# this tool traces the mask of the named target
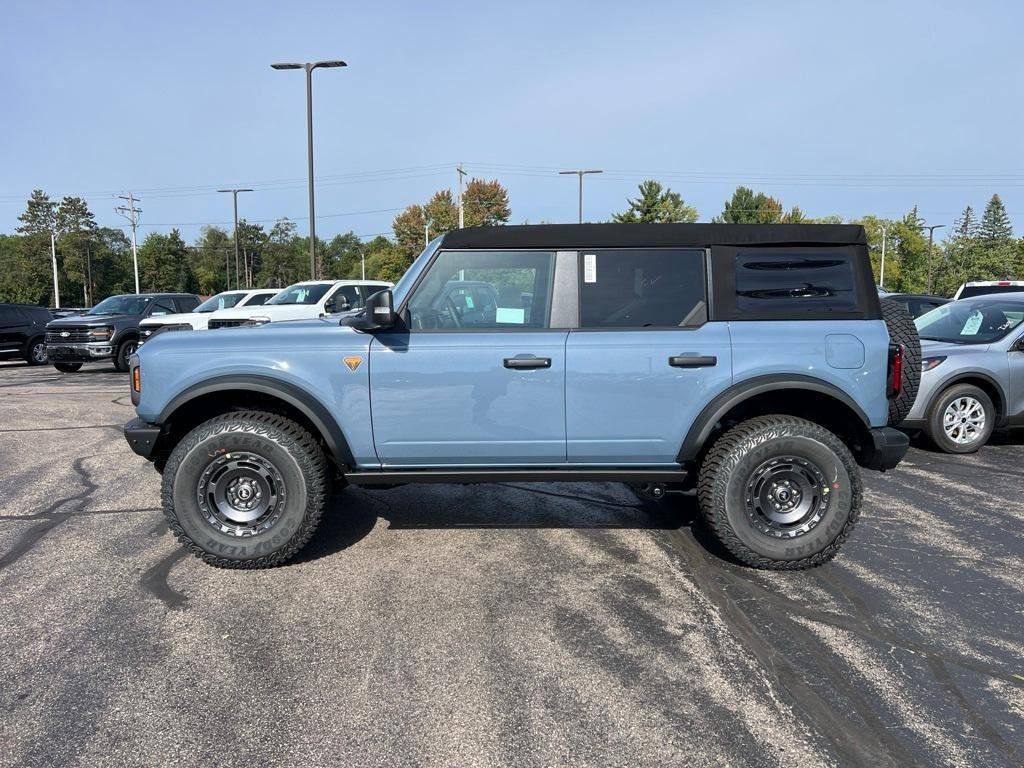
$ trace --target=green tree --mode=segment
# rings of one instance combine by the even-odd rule
[[[662,186],[660,182],[653,180],[645,180],[639,186],[639,196],[635,199],[627,199],[628,207],[626,211],[613,216],[613,221],[621,223],[692,223],[697,221],[698,213],[696,209],[685,204],[680,194]]]
[[[337,235],[327,244],[324,260],[325,264],[325,276],[334,279],[342,279],[357,278],[361,276],[361,258],[363,253],[364,245],[360,238],[352,231]]]
[[[262,255],[262,261],[256,282],[263,287],[282,288],[308,277],[309,273],[308,250],[302,247],[302,241],[298,237],[296,224],[287,218],[276,221],[269,234]]]
[[[192,272],[187,247],[178,230],[173,228],[170,233],[166,235],[154,232],[147,235],[139,249],[140,281],[146,291],[177,291],[194,292],[197,287],[195,278]]]
[[[64,197],[60,202],[55,214],[55,223],[57,235],[57,247],[64,279],[82,287],[82,298],[84,306],[92,306],[92,253],[95,247],[94,236],[97,226],[94,216],[84,199],[76,197]]]
[[[922,292],[926,290],[928,278],[928,240],[922,228],[924,222],[918,214],[917,205],[901,219],[895,222],[889,235],[894,259],[898,267],[893,280],[886,280],[897,292]],[[887,257],[887,275],[889,261]]]
[[[31,236],[47,236],[56,231],[56,205],[41,189],[35,189],[31,194],[25,211],[17,219],[23,223],[16,228],[18,233]]]
[[[763,223],[778,223],[784,220],[783,205],[777,200],[761,192],[756,193],[751,189],[740,185],[734,192],[730,200],[725,202],[722,214],[713,220],[718,223],[739,223],[744,224]]]
[[[974,279],[1011,279],[1017,272],[1017,251],[1010,219],[998,194],[993,194],[986,206],[977,229],[977,240],[980,251],[975,266],[979,273]]]
[[[213,295],[234,286],[234,246],[233,239],[225,229],[215,226],[204,226],[199,237],[189,250],[189,259],[199,293],[206,295]],[[228,285],[227,274],[229,263],[232,271],[231,286]]]
[[[255,276],[260,272],[263,251],[266,245],[268,237],[261,225],[249,223],[244,218],[238,221],[238,230],[239,246],[242,256],[244,283],[247,287],[253,287],[255,283]]]

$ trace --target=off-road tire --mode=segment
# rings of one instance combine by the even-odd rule
[[[73,373],[79,371],[82,367],[83,363],[54,363],[54,367],[59,371],[63,373]]]
[[[888,425],[895,426],[902,422],[910,412],[915,400],[919,388],[921,373],[921,347],[918,332],[913,318],[905,308],[897,303],[884,298],[880,300],[883,318],[888,330],[891,342],[903,346],[902,379],[902,386],[899,394],[889,400]]]
[[[992,399],[982,389],[970,384],[953,384],[934,398],[929,408],[924,431],[933,444],[939,449],[947,453],[966,454],[975,452],[987,443],[993,432],[998,415]],[[967,444],[957,443],[946,434],[943,423],[944,413],[951,402],[962,397],[974,398],[985,411],[985,427],[977,439]]]
[[[862,483],[859,468],[847,447],[835,434],[815,423],[787,415],[768,415],[742,422],[719,436],[701,464],[698,482],[698,499],[703,519],[720,543],[741,562],[756,568],[776,570],[800,570],[823,564],[833,558],[852,531],[859,516],[862,499]],[[827,490],[822,490],[821,519],[805,533],[790,539],[775,538],[759,530],[748,511],[747,496],[750,479],[763,463],[782,456],[805,458],[819,467],[827,483]]]
[[[48,361],[48,356],[45,347],[45,340],[43,336],[39,336],[32,339],[27,343],[24,358],[29,366],[45,365]],[[41,346],[41,357],[38,353]]]
[[[175,447],[167,460],[162,476],[162,507],[172,532],[193,554],[210,564],[222,568],[251,569],[271,567],[284,563],[299,552],[315,532],[325,508],[329,489],[328,463],[320,445],[303,427],[281,416],[259,411],[241,411],[218,416],[194,428]],[[200,508],[198,493],[202,476],[211,459],[220,456],[230,457],[232,452],[253,454],[271,461],[280,472],[287,491],[279,519],[269,530],[242,537],[220,532],[211,525]]]
[[[138,350],[139,342],[135,339],[127,339],[118,345],[113,362],[115,369],[120,372],[127,372],[130,367],[129,362],[131,354]]]

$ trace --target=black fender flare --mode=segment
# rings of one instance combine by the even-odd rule
[[[173,418],[173,414],[183,406],[199,397],[222,391],[246,391],[269,395],[280,399],[301,412],[319,432],[337,463],[343,466],[354,466],[355,462],[350,448],[342,430],[327,408],[313,395],[296,385],[270,377],[253,374],[229,374],[211,378],[188,387],[170,400],[160,413],[155,423],[163,425]]]
[[[718,422],[734,407],[751,398],[764,393],[777,390],[802,390],[828,395],[849,408],[860,418],[865,429],[871,429],[870,421],[863,409],[846,393],[831,383],[814,377],[798,374],[773,374],[754,377],[734,384],[712,399],[704,408],[693,422],[682,444],[677,459],[681,463],[693,461],[699,454]]]

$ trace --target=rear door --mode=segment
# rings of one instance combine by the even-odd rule
[[[17,307],[0,305],[0,353],[8,354],[14,352],[19,352],[24,341],[24,333],[25,327],[28,323],[28,319],[24,317],[21,311]]]
[[[682,442],[691,424],[708,401],[731,383],[732,365],[728,324],[707,322],[706,251],[694,249],[622,249],[583,251],[578,255],[579,328],[570,332],[566,347],[566,421],[568,462],[612,464],[659,464],[675,462]]]
[[[548,465],[565,463],[565,344],[568,330],[552,328],[551,311],[556,253],[545,251],[439,251],[402,310],[405,328],[377,334],[370,348],[371,409],[376,453],[386,466]]]

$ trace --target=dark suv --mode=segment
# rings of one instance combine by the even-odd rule
[[[47,356],[45,344],[45,328],[52,318],[50,311],[43,307],[21,304],[0,304],[0,359],[7,359],[20,356],[30,365],[41,365],[47,363]]]
[[[149,294],[128,294],[109,297],[83,314],[52,321],[46,327],[46,352],[49,359],[58,370],[68,373],[78,371],[83,363],[101,360],[112,360],[117,371],[128,371],[128,360],[138,347],[140,334],[139,325],[144,318],[191,312],[201,301],[197,295],[178,293],[153,293]]]

